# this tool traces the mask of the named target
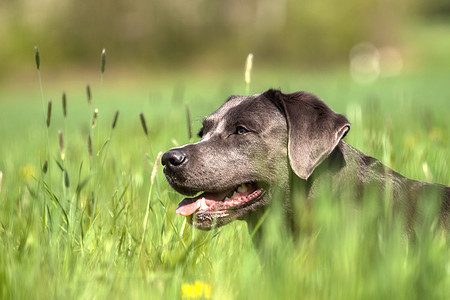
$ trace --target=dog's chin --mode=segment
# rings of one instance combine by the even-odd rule
[[[178,185],[176,184],[170,183],[171,187],[177,192],[185,196],[195,196],[195,195],[200,193],[202,191],[200,190],[183,186]]]
[[[197,196],[192,198],[186,198],[180,202],[176,213],[187,217],[189,223],[198,228],[204,230],[208,230],[214,227],[219,227],[227,224],[236,219],[245,219],[246,215],[261,208],[265,203],[266,189],[256,183],[245,183],[224,191],[214,192],[204,192]]]

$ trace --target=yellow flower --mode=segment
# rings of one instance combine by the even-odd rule
[[[33,177],[34,177],[35,173],[35,168],[33,165],[29,164],[24,166],[23,166],[20,171],[21,178],[26,181]]]
[[[182,284],[182,299],[197,299],[201,298],[206,299],[210,299],[211,297],[211,286],[208,284],[198,280],[194,282],[196,283]]]

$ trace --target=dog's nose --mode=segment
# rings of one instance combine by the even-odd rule
[[[162,165],[172,167],[177,167],[181,165],[187,161],[187,156],[185,152],[184,152],[180,149],[173,149],[168,151],[162,156],[161,161]]]

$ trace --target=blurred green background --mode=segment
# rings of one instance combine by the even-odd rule
[[[379,0],[359,1],[307,0],[299,1],[287,0],[273,1],[269,0],[229,1],[194,0],[190,1],[176,0],[156,1],[133,0],[129,1],[107,0],[88,1],[28,0],[1,0],[0,5],[0,81],[10,79],[12,74],[21,74],[29,70],[32,63],[34,45],[39,45],[46,67],[60,70],[91,69],[98,64],[98,57],[102,48],[107,48],[109,63],[128,71],[140,69],[149,72],[192,70],[241,70],[247,53],[253,52],[258,67],[271,66],[299,69],[327,68],[348,63],[349,50],[357,43],[368,41],[378,47],[389,46],[399,47],[404,55],[410,55],[412,61],[422,58],[416,56],[414,45],[428,42],[408,38],[409,33],[415,35],[416,25],[424,20],[439,21],[448,25],[450,16],[450,2],[445,0]]]

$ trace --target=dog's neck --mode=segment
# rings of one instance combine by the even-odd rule
[[[287,231],[292,232],[294,237],[299,237],[298,232],[301,226],[303,231],[308,231],[308,226],[309,212],[311,208],[311,201],[315,193],[315,186],[324,180],[328,180],[338,174],[341,169],[345,167],[346,163],[344,155],[346,144],[341,141],[327,158],[316,168],[311,176],[306,180],[302,179],[295,174],[291,168],[289,172],[289,184],[287,188],[279,189],[275,189],[271,191],[272,201],[278,201],[278,202],[255,212],[251,213],[246,219],[248,225],[249,233],[253,235],[253,240],[255,244],[259,243],[263,234],[263,227],[261,223],[267,217],[268,211],[272,205],[282,205],[285,216],[282,220],[285,220],[285,224],[280,224],[280,226],[285,226]]]
[[[289,208],[288,212],[289,226],[295,233],[302,227],[303,231],[308,225],[308,220],[310,216],[309,212],[312,204],[312,200],[316,195],[318,186],[321,186],[324,181],[333,181],[335,177],[339,177],[339,173],[347,164],[344,154],[346,145],[342,140],[326,159],[318,166],[307,180],[299,178],[291,169],[290,174],[289,195],[287,199]]]

